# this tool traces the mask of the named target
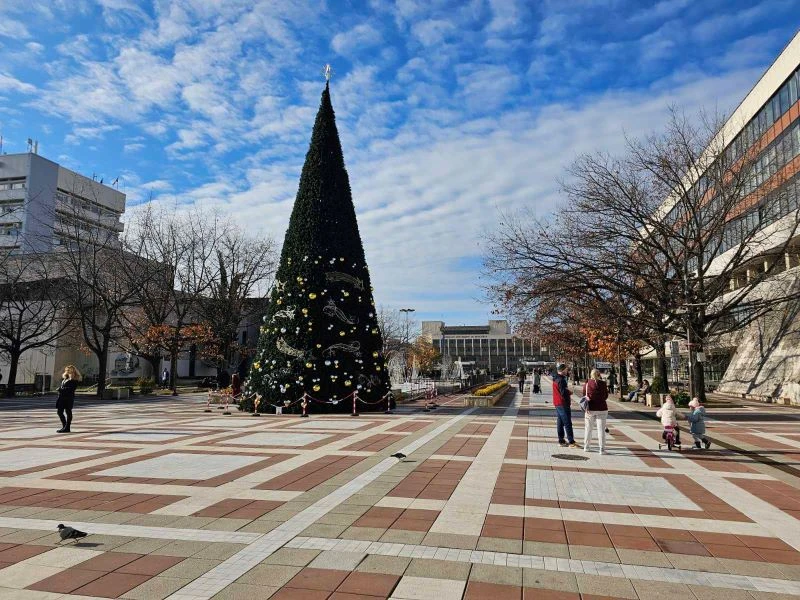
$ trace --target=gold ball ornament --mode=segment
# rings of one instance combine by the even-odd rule
[[[316,293],[312,292],[308,294],[309,299],[314,300],[312,299],[316,299],[317,295]]]

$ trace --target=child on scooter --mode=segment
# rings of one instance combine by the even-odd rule
[[[665,429],[662,433],[662,439],[666,439],[666,428],[671,427],[675,434],[675,444],[680,446],[680,431],[677,422],[677,410],[671,395],[667,395],[664,400],[664,402],[657,412],[656,415],[660,420]]]

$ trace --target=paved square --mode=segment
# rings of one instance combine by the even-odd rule
[[[612,402],[606,455],[556,445],[553,407],[513,389],[494,409],[464,409],[461,397],[439,397],[442,407],[424,414],[419,403],[400,404],[395,415],[365,414],[358,418],[266,416],[204,414],[204,395],[148,401],[146,418],[139,407],[100,402],[84,403],[75,412],[81,432],[57,437],[50,399],[20,401],[13,409],[0,404],[0,598],[56,599],[114,597],[144,600],[219,600],[242,598],[357,600],[456,600],[503,599],[598,600],[603,597],[636,600],[762,600],[800,597],[800,479],[794,469],[800,458],[799,414],[780,407],[708,408],[711,451],[668,452],[657,449],[661,428],[651,409]],[[62,521],[89,533],[84,541],[56,547],[55,526]],[[583,421],[575,419],[576,438],[581,438]],[[780,470],[766,462],[781,461]]]
[[[22,448],[7,450],[0,450],[0,471],[11,471],[24,470],[79,458],[83,458],[100,453],[99,450],[66,449],[57,447],[47,448],[37,447],[33,448]]]
[[[227,440],[225,443],[237,445],[254,446],[281,446],[302,447],[330,437],[329,435],[308,433],[260,432],[247,435],[231,440]]]
[[[240,455],[220,454],[205,454],[183,453],[176,452],[152,458],[123,465],[95,473],[100,476],[119,477],[146,477],[157,478],[206,480],[252,464],[264,459],[261,457],[252,457]]]

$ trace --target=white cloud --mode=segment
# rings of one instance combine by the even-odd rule
[[[8,17],[5,14],[0,20],[0,37],[6,37],[16,39],[28,39],[32,37],[30,32],[26,26],[20,21]]]
[[[37,92],[37,88],[33,85],[19,80],[9,74],[0,72],[0,90],[9,91],[14,91],[26,94],[32,94]]]
[[[382,43],[382,37],[379,31],[370,25],[365,23],[356,26],[346,32],[339,33],[334,36],[331,42],[331,46],[333,50],[342,55],[348,55],[354,52],[362,51]]]
[[[77,144],[84,140],[96,140],[104,138],[107,133],[121,129],[119,125],[100,125],[102,126],[88,127],[75,127],[72,132],[65,137],[65,143],[70,144]]]

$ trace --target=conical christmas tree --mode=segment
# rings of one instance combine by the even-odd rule
[[[390,389],[370,281],[328,87],[326,83],[302,172],[298,191],[285,237],[279,266],[249,378],[248,390],[260,393],[267,403],[280,406],[296,402],[306,394],[311,398],[310,412],[351,412],[353,392],[357,392],[359,410],[384,409],[382,400]],[[292,412],[299,410],[295,403]]]

